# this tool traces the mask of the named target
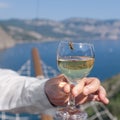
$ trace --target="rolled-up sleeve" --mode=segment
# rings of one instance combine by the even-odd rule
[[[41,113],[50,108],[54,109],[53,108],[53,107],[49,102],[49,101],[46,96],[44,92],[44,85],[47,80],[47,79],[42,80],[36,79],[38,78],[24,76],[20,76],[15,72],[10,70],[4,69],[0,69],[0,111],[10,111],[16,113],[26,112],[29,113]]]

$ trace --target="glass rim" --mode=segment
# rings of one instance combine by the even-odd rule
[[[60,43],[67,43],[78,44],[89,45],[93,45],[95,44],[91,43],[84,41],[84,42],[77,40],[61,40]]]

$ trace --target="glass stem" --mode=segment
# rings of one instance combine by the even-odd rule
[[[75,98],[70,92],[70,98],[68,102],[67,107],[71,107],[69,108],[73,109],[75,108]]]

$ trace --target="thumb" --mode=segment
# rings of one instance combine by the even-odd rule
[[[57,80],[61,82],[65,82],[68,83],[68,79],[66,78],[64,74],[61,74],[57,76],[56,79]]]

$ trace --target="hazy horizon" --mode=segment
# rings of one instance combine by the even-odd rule
[[[19,0],[21,1],[15,0],[1,0],[0,3],[0,19],[13,19],[11,18],[20,19],[31,19],[35,18],[46,19],[56,20],[59,21],[70,18],[86,18],[95,19],[106,20],[115,19],[120,20],[120,16],[119,13],[120,9],[119,4],[120,6],[120,0],[114,0],[116,1],[110,0],[102,0],[98,1],[94,0],[90,1],[86,0],[75,0],[77,1],[69,0],[59,0],[61,1],[53,0],[52,1],[46,0]]]

